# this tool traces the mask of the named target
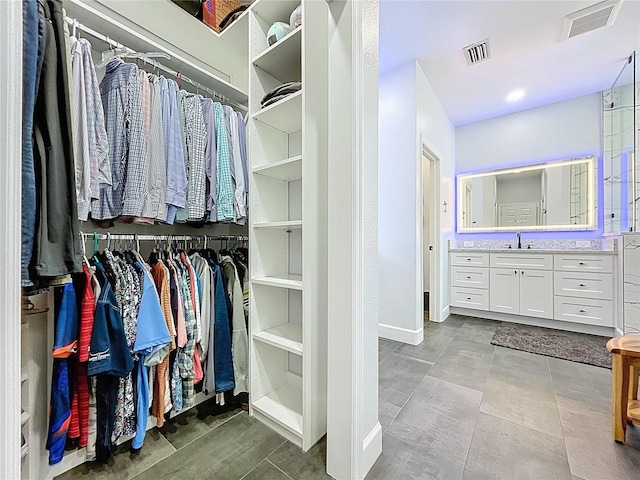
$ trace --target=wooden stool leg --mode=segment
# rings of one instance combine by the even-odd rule
[[[624,443],[626,434],[628,401],[629,397],[629,387],[630,365],[623,355],[617,354],[612,354],[612,384],[613,406],[613,435],[615,442]]]
[[[640,371],[640,366],[636,365],[632,365],[630,368],[629,392],[629,400],[638,400],[638,391]]]

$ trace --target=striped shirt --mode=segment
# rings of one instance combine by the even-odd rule
[[[147,155],[142,108],[142,95],[137,66],[133,64],[128,64],[119,59],[113,59],[107,64],[105,76],[100,85],[100,90],[104,109],[107,135],[109,143],[109,155],[112,173],[112,186],[100,185],[100,198],[92,203],[92,218],[100,220],[113,218],[123,215],[137,217],[141,215],[147,179],[146,164]]]
[[[189,221],[203,220],[206,211],[205,204],[206,183],[205,168],[205,153],[207,142],[207,134],[200,96],[183,92],[183,109],[185,121],[185,132],[188,155],[188,192],[187,196],[188,216]]]
[[[216,190],[217,220],[225,222],[233,221],[234,217],[234,193],[235,189],[231,171],[231,160],[227,134],[225,117],[222,105],[218,102],[214,102],[215,126],[217,150],[216,181]]]

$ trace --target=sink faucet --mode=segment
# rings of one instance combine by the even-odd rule
[[[518,241],[517,248],[520,249],[522,248],[521,239],[521,234],[522,233],[518,232],[516,234]]]

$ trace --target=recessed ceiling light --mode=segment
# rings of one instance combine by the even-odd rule
[[[523,98],[525,94],[523,90],[516,90],[511,92],[510,92],[507,97],[507,101],[514,102],[519,100]]]

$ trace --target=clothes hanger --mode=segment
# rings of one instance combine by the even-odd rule
[[[87,267],[90,266],[89,260],[87,259],[86,255],[86,251],[85,240],[86,240],[84,232],[80,232],[81,241],[82,253],[82,257],[83,261]]]

